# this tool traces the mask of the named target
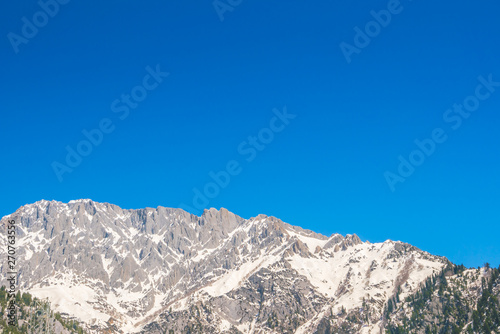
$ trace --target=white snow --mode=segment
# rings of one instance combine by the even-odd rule
[[[276,255],[271,256],[264,256],[263,258],[259,258],[257,261],[249,262],[243,264],[236,270],[232,270],[227,273],[221,278],[207,287],[206,286],[203,290],[213,296],[219,296],[227,293],[239,287],[251,274],[255,272],[262,267],[266,267],[280,260],[282,256]]]
[[[328,241],[328,239],[324,240],[323,240],[316,238],[302,235],[290,230],[291,229],[287,229],[287,233],[288,232],[290,236],[298,238],[300,241],[307,245],[308,248],[311,253],[314,253],[317,247],[323,248]]]
[[[92,289],[84,285],[79,285],[73,286],[70,284],[64,285],[55,285],[47,287],[30,289],[29,292],[33,295],[40,299],[49,298],[55,310],[61,313],[67,313],[72,315],[85,322],[92,323],[102,323],[108,320],[110,316],[95,309],[92,307],[91,303],[96,301],[96,295]]]

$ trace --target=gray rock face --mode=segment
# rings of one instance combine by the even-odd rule
[[[17,223],[19,275],[20,287],[41,298],[48,297],[56,307],[85,323],[91,331],[162,333],[166,330],[197,332],[200,326],[203,333],[308,333],[318,326],[326,313],[337,312],[341,307],[353,309],[369,301],[372,311],[372,327],[376,327],[385,303],[398,289],[408,294],[430,275],[440,270],[447,261],[402,243],[389,241],[378,244],[363,242],[355,235],[342,236],[337,234],[328,237],[287,224],[276,218],[262,215],[246,220],[224,209],[208,209],[199,217],[178,209],[160,207],[135,210],[122,209],[115,205],[83,199],[67,203],[42,201],[24,206],[2,220],[0,233],[5,233],[6,219],[15,219]],[[5,257],[6,240],[2,240],[1,251]],[[5,274],[7,267],[2,263],[0,273]]]

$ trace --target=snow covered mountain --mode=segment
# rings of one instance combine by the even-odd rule
[[[388,324],[384,316],[390,299],[412,296],[431,275],[439,274],[449,262],[444,258],[431,255],[405,243],[389,241],[374,244],[363,242],[355,235],[342,236],[337,234],[328,237],[287,224],[276,218],[262,215],[246,220],[224,209],[208,209],[199,217],[181,210],[162,207],[133,210],[122,209],[115,205],[84,200],[66,202],[41,201],[21,207],[15,213],[2,218],[1,233],[5,233],[6,219],[15,219],[18,225],[18,255],[20,288],[40,298],[48,297],[57,312],[83,322],[91,333],[178,333],[182,332],[227,333],[318,333],[326,320],[355,313],[364,314],[358,333],[377,333]],[[1,239],[0,256],[6,256],[6,238]],[[3,260],[0,270],[4,276],[8,270]]]

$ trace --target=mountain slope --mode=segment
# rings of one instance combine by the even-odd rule
[[[8,291],[4,285],[0,289],[0,330],[2,334],[38,333],[43,332],[58,334],[70,334],[72,333],[81,334],[85,333],[76,321],[72,320],[67,321],[63,320],[60,314],[52,312],[50,302],[46,300],[39,300],[33,297],[28,293],[17,292],[15,297],[12,298],[15,302],[17,312],[15,321],[7,317],[10,310],[10,297]]]
[[[417,293],[404,299],[392,300],[386,314],[388,320],[387,333],[500,333],[500,276],[499,269],[491,268],[466,269],[462,266],[455,266],[450,264],[443,269],[441,273],[428,278]]]
[[[358,331],[362,333],[377,332],[388,324],[384,314],[388,301],[397,294],[402,298],[412,295],[427,278],[440,272],[448,263],[447,259],[428,254],[408,244],[390,241],[374,244],[363,242],[355,235],[342,236],[337,234],[327,237],[287,224],[276,218],[262,215],[246,220],[226,210],[207,209],[199,218],[182,210],[161,207],[126,211],[112,204],[79,200],[67,203],[42,201],[24,206],[11,215],[2,218],[2,230],[7,219],[15,219],[18,225],[18,244],[19,280],[21,287],[39,298],[49,297],[56,310],[85,323],[90,331],[162,333],[166,330],[195,332],[203,328],[203,333],[259,333],[312,333],[326,324],[325,320],[363,310],[363,325]],[[2,240],[1,253],[6,249],[6,240]],[[2,262],[1,271],[4,275],[7,269]]]

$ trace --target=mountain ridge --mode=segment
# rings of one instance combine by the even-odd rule
[[[180,210],[190,215],[200,218],[208,211],[214,211],[218,212],[222,211],[231,213],[242,219],[251,220],[253,219],[264,218],[276,219],[281,221],[286,224],[288,224],[279,218],[275,216],[261,213],[255,216],[251,217],[247,219],[235,214],[226,208],[221,206],[219,209],[212,207],[204,209],[200,216],[189,212],[184,209],[180,208],[176,208],[164,206],[151,207],[147,207],[134,209],[125,209],[115,204],[107,202],[100,202],[87,198],[84,199],[71,200],[66,203],[61,201],[55,200],[45,200],[43,199],[32,203],[28,203],[21,206],[16,211],[24,207],[32,205],[49,203],[68,204],[82,203],[89,202],[112,206],[126,211],[149,210],[156,210],[160,208],[165,209],[169,209]],[[297,225],[291,225],[289,226],[297,227],[301,229],[305,232],[328,238],[331,238],[337,235],[345,237],[355,236],[361,239],[356,233],[348,233],[344,235],[334,232],[330,234],[330,236],[317,232],[307,228],[303,228]],[[379,243],[388,242],[396,242],[407,243],[400,240],[387,239],[383,241],[379,241]],[[15,213],[8,214],[0,218],[1,219],[7,218],[14,214]],[[370,242],[368,239],[363,242]]]

